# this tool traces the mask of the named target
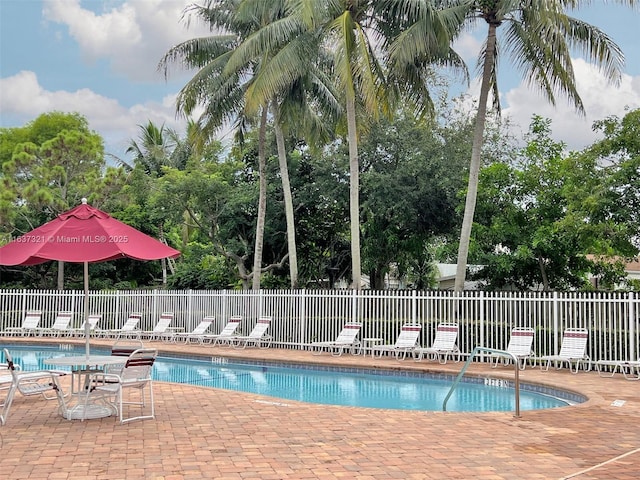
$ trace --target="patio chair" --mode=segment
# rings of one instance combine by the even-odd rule
[[[613,377],[618,370],[622,373],[625,379],[635,381],[640,379],[640,358],[636,361],[608,360],[601,360],[593,362],[600,377]]]
[[[243,336],[234,336],[230,341],[234,346],[234,348],[245,348],[250,345],[260,348],[266,348],[270,346],[272,338],[269,334],[266,333],[272,321],[272,316],[260,316],[249,335]]]
[[[436,329],[436,335],[431,347],[418,347],[413,350],[413,354],[414,360],[418,361],[422,360],[426,355],[428,359],[437,360],[442,364],[446,364],[447,360],[450,356],[457,355],[457,361],[460,361],[460,352],[456,344],[458,336],[459,328],[458,324],[454,323],[440,323]]]
[[[233,339],[236,331],[242,320],[242,316],[237,315],[230,317],[228,322],[219,334],[206,334],[202,336],[203,343],[212,344],[214,346],[218,344],[226,344],[230,346],[233,342]]]
[[[377,351],[380,357],[384,353],[394,353],[397,359],[401,359],[400,356],[402,353],[402,359],[406,358],[407,353],[412,353],[417,347],[419,343],[419,338],[422,327],[421,324],[410,323],[402,326],[401,331],[394,345],[375,345],[371,347],[372,351],[372,357]]]
[[[69,333],[69,326],[71,322],[73,316],[73,312],[69,311],[62,311],[57,314],[53,324],[48,328],[39,328],[38,330],[42,336],[58,337],[66,335]]]
[[[535,332],[533,328],[525,327],[517,327],[512,329],[510,339],[506,351],[514,356],[516,358],[519,370],[524,370],[528,360],[533,358],[534,353],[532,348],[535,335]],[[501,361],[503,365],[508,365],[512,359],[504,356],[495,355],[495,360],[493,364],[494,369]]]
[[[584,364],[587,371],[591,369],[590,357],[586,353],[586,349],[589,333],[587,329],[583,328],[567,328],[564,332],[560,352],[556,355],[549,355],[540,357],[540,370],[547,371],[552,361],[556,364],[556,368],[560,368],[565,362],[569,367],[572,373],[577,373],[581,364]],[[575,371],[573,366],[575,363]]]
[[[197,343],[202,344],[204,337],[211,326],[215,320],[215,316],[205,316],[195,328],[190,332],[185,332],[177,333],[171,338],[175,342],[183,341],[186,343]]]
[[[137,338],[141,335],[138,326],[142,318],[142,314],[138,312],[134,312],[129,314],[128,318],[120,329],[99,330],[99,333],[106,338]]]
[[[40,310],[30,310],[32,311],[27,311],[23,319],[23,324],[19,327],[8,327],[5,332],[9,336],[28,336],[32,334],[36,334],[38,331],[39,322],[41,321],[42,313]]]
[[[152,380],[152,369],[157,356],[157,349],[151,348],[142,348],[136,350],[129,355],[119,373],[97,373],[90,376],[90,387],[85,397],[85,404],[102,400],[107,403],[113,405],[118,412],[121,424],[135,420],[155,418],[155,411]],[[125,416],[124,405],[140,406],[140,415],[130,416]],[[125,398],[124,391],[130,389],[139,390],[139,399]],[[150,408],[149,412],[145,414],[145,407]],[[148,400],[146,393],[148,388]]]
[[[81,337],[85,335],[85,327],[88,322],[90,334],[91,333],[95,332],[98,324],[102,318],[102,314],[90,314],[86,320],[82,324],[79,328],[73,328],[69,330],[69,335],[74,336],[79,336]]]
[[[149,340],[158,340],[167,341],[171,338],[173,334],[169,328],[171,324],[174,319],[174,312],[163,312],[160,316],[158,321],[154,327],[152,331],[142,331],[140,337]]]
[[[22,371],[19,366],[15,364],[9,350],[3,348],[6,363],[0,373],[0,391],[8,391],[0,406],[2,409],[0,415],[0,424],[5,425],[16,390],[24,396],[33,396],[40,395],[47,400],[56,399],[55,391],[51,396],[46,394],[53,392],[53,376],[59,376],[64,375],[68,372],[50,370]],[[10,374],[4,374],[5,369]]]
[[[122,363],[104,365],[103,369],[104,373],[118,373],[123,367],[128,357],[136,350],[144,348],[143,342],[137,337],[131,338],[124,337],[116,340],[116,342],[112,345],[110,354],[113,356],[118,356],[123,358]]]
[[[347,322],[339,333],[336,339],[332,341],[324,341],[312,342],[310,346],[314,355],[320,355],[326,350],[330,351],[333,356],[341,356],[345,349],[351,349],[352,353],[360,346],[360,342],[356,339],[361,330],[363,324],[354,322]]]

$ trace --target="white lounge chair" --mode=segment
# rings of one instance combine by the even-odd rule
[[[172,333],[169,329],[170,325],[174,318],[174,312],[163,312],[160,316],[159,320],[151,331],[141,332],[141,338],[145,338],[148,340],[160,340],[167,341],[171,339]]]
[[[630,380],[640,380],[640,358],[636,361],[606,360],[601,360],[594,362],[598,374],[602,377],[613,377],[618,370],[622,373],[625,379]]]
[[[88,322],[90,333],[94,333],[98,324],[102,318],[102,314],[90,314],[85,322],[78,328],[70,329],[68,333],[72,336],[79,336],[81,337],[85,335],[85,327]]]
[[[142,314],[138,312],[134,312],[129,314],[128,318],[120,329],[100,330],[99,333],[106,338],[139,338],[141,333],[138,326],[142,318]]]
[[[67,335],[70,332],[69,327],[73,316],[73,312],[69,311],[60,311],[56,316],[54,322],[51,327],[47,328],[42,328],[38,329],[40,335],[45,336],[58,337]]]
[[[66,372],[49,370],[23,371],[14,363],[11,355],[7,349],[3,349],[6,363],[0,373],[0,391],[7,391],[7,394],[0,404],[0,424],[4,425],[8,417],[10,408],[16,391],[20,392],[23,396],[32,396],[39,395],[48,400],[56,398],[53,385],[54,385],[53,376],[57,376],[66,374]],[[8,374],[3,373],[8,370]],[[46,394],[51,393],[51,396]]]
[[[354,353],[361,343],[356,339],[361,330],[363,324],[354,322],[347,322],[344,326],[334,341],[324,341],[312,342],[310,345],[312,352],[316,355],[320,355],[325,349],[331,352],[332,355],[337,356],[341,356],[345,349],[351,349],[352,353]]]
[[[211,342],[214,346],[218,344],[226,344],[230,346],[232,344],[236,329],[238,328],[242,320],[242,316],[235,315],[231,317],[228,322],[219,334],[206,334],[202,336],[203,343],[211,344]]]
[[[30,310],[32,311],[27,311],[23,319],[23,324],[19,327],[8,327],[5,332],[9,336],[26,336],[38,333],[39,322],[41,321],[42,313],[40,310]]]
[[[394,353],[397,359],[406,358],[407,353],[411,353],[416,349],[419,344],[419,337],[421,332],[422,326],[421,324],[410,323],[402,326],[401,331],[394,345],[375,345],[371,347],[372,351],[372,357],[377,351],[380,357],[384,353]]]
[[[271,335],[266,333],[272,321],[272,316],[260,316],[251,332],[246,336],[234,336],[231,342],[235,348],[245,348],[250,345],[253,345],[259,348],[264,348],[269,347],[272,339]]]
[[[97,373],[90,376],[89,381],[90,387],[85,397],[85,410],[89,404],[102,400],[114,407],[118,412],[121,424],[134,420],[155,418],[155,411],[152,381],[152,370],[158,351],[152,348],[141,348],[131,353],[119,373]],[[132,405],[140,408],[139,415],[125,416],[124,405]],[[124,398],[124,390],[133,389],[139,390],[139,399]],[[149,413],[144,412],[145,407],[150,409]],[[145,391],[148,389],[148,400]]]
[[[190,332],[185,332],[177,333],[171,338],[175,342],[183,341],[186,343],[197,343],[202,344],[204,337],[214,321],[215,321],[215,316],[205,316],[195,328]]]
[[[450,356],[457,355],[459,362],[460,356],[460,352],[456,344],[458,336],[459,328],[458,324],[454,323],[440,323],[436,329],[436,335],[431,347],[418,347],[413,350],[413,354],[414,360],[418,361],[422,360],[426,355],[428,359],[437,360],[442,364],[446,364],[447,360]]]
[[[590,358],[586,353],[586,349],[589,333],[587,329],[583,328],[567,328],[564,332],[561,347],[559,354],[543,356],[539,358],[540,364],[540,369],[547,371],[552,362],[556,363],[556,368],[560,368],[565,362],[569,367],[572,373],[577,373],[581,364],[585,365],[587,372],[591,367]],[[575,363],[575,371],[573,366]]]
[[[534,353],[532,348],[535,335],[535,332],[533,328],[525,327],[517,327],[512,329],[510,339],[506,351],[511,354],[517,359],[519,370],[524,370],[526,367],[527,360],[533,358]],[[494,369],[501,361],[503,365],[509,364],[512,360],[508,357],[496,355],[494,364],[493,365]]]

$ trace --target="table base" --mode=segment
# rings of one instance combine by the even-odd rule
[[[93,403],[86,404],[80,403],[72,407],[68,407],[60,410],[61,415],[68,420],[76,420],[95,419],[108,417],[116,414],[117,412],[114,408],[107,405],[91,404]]]

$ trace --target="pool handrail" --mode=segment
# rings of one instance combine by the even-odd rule
[[[514,380],[515,402],[515,417],[520,417],[520,399],[519,392],[520,388],[519,377],[519,368],[517,359],[513,354],[507,351],[479,346],[476,346],[469,356],[463,367],[457,376],[443,402],[443,411],[446,411],[446,406],[450,397],[457,386],[475,355],[479,352],[490,353],[494,355],[509,357],[514,361],[514,370],[515,376]]]

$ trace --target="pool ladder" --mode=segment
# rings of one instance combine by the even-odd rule
[[[474,348],[460,372],[457,376],[443,402],[443,411],[446,411],[447,402],[459,383],[464,374],[471,362],[478,352],[489,353],[500,356],[507,357],[513,360],[515,377],[514,380],[515,402],[515,417],[520,417],[520,397],[519,366],[518,359],[512,354],[504,350],[500,350],[479,346]]]

